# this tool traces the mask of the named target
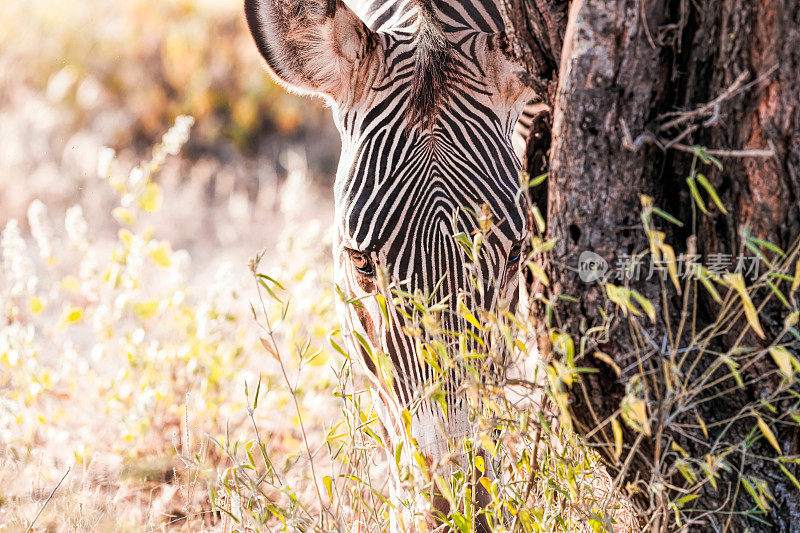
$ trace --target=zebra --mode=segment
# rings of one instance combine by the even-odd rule
[[[469,291],[473,309],[516,304],[523,244],[528,235],[526,196],[518,194],[520,165],[511,137],[524,106],[536,96],[520,79],[523,66],[514,59],[499,9],[493,0],[380,0],[345,3],[341,0],[245,0],[245,14],[254,41],[273,77],[293,92],[321,96],[328,102],[343,143],[334,186],[336,238],[333,246],[335,281],[343,293],[337,311],[347,346],[365,365],[379,418],[394,446],[408,438],[403,417],[433,373],[417,352],[418,344],[404,326],[402,311],[384,303],[393,301],[389,279],[401,281],[405,292],[422,291],[448,303],[441,317],[442,329],[462,331],[469,326],[456,311],[457,302]],[[411,436],[430,463],[447,455],[449,441],[469,433],[468,409],[456,370],[447,379],[446,413],[432,400],[417,403],[411,417]],[[456,231],[471,236],[479,224],[469,211],[489,213],[494,222],[485,239],[478,276],[488,283],[480,294],[470,290],[468,262],[453,236]],[[393,379],[384,379],[376,353],[387,356]]]

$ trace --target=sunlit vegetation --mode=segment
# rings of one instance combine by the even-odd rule
[[[242,147],[255,141],[259,132],[269,130],[284,135],[292,134],[304,125],[313,127],[328,118],[319,105],[309,105],[289,95],[269,79],[243,25],[240,1],[185,0],[175,1],[151,0],[84,2],[70,5],[52,0],[34,2],[4,2],[0,9],[4,30],[0,35],[0,47],[4,49],[3,67],[16,84],[24,82],[46,94],[51,99],[66,102],[76,111],[71,118],[75,127],[96,125],[102,110],[114,110],[114,137],[106,139],[105,143],[120,146],[142,138],[154,141],[177,114],[189,114],[197,120],[194,142],[209,145],[220,138],[230,139]]]
[[[440,518],[455,530],[469,532],[478,513],[499,531],[635,531],[655,523],[688,526],[710,514],[705,498],[724,472],[736,472],[740,459],[767,447],[798,490],[800,485],[790,470],[800,459],[784,453],[773,428],[800,422],[797,380],[799,252],[748,237],[745,244],[761,266],[760,276],[748,286],[738,275],[717,275],[699,263],[679,276],[677,255],[662,231],[667,224],[682,224],[644,196],[637,231],[645,231],[651,248],[637,251],[639,260],[664,263],[663,294],[681,290],[685,320],[671,343],[650,338],[650,327],[664,314],[661,306],[619,280],[600,279],[606,316],[622,317],[630,335],[641,342],[642,354],[607,354],[601,348],[611,323],[587,324],[579,337],[559,329],[559,302],[528,295],[548,320],[535,321],[529,312],[457,310],[473,329],[459,334],[436,328],[444,303],[394,287],[392,304],[406,310],[407,332],[434,332],[418,338],[426,361],[442,375],[456,364],[469,370],[463,389],[470,401],[472,432],[441,464],[428,465],[416,447],[383,442],[363,370],[344,349],[334,310],[340,295],[332,280],[330,223],[319,215],[302,156],[280,154],[289,176],[278,183],[257,183],[254,201],[232,185],[221,194],[205,184],[211,208],[182,195],[196,174],[211,175],[207,183],[234,181],[224,170],[257,151],[255,138],[311,131],[326,117],[320,106],[303,103],[269,82],[242,24],[239,2],[133,0],[69,4],[48,0],[0,3],[1,86],[18,100],[50,103],[30,138],[70,138],[45,149],[34,175],[19,178],[43,197],[25,203],[24,216],[0,219],[0,528],[70,531],[219,530],[386,531],[391,521],[418,530],[435,492],[450,503],[451,513]],[[602,360],[627,387],[617,412],[588,431],[605,436],[605,446],[590,449],[575,437],[567,399],[590,375],[582,360]],[[747,435],[715,438],[695,408],[706,394],[738,394],[744,370],[756,365],[781,384],[743,407],[729,422],[749,423]],[[754,520],[759,520],[776,500],[766,479],[744,475],[736,480],[722,518],[744,499]],[[718,162],[699,149],[687,184],[695,218],[725,207],[701,170]],[[554,242],[544,240],[544,219],[538,211],[523,268],[529,278],[546,286]],[[704,442],[708,452],[696,457],[673,441],[653,449],[624,445],[623,433],[640,441],[678,427]],[[707,291],[719,305],[713,326],[694,331],[695,292]],[[466,257],[477,260],[491,216],[475,235],[455,234]],[[760,349],[747,345],[745,332],[764,337],[763,321],[780,321],[782,334]],[[624,473],[633,460],[653,463],[652,478],[625,485]],[[117,149],[89,150],[75,138],[88,132]],[[445,402],[440,380],[432,379],[420,397]],[[766,300],[780,300],[785,312],[781,317],[759,315]],[[668,367],[650,368],[648,354],[672,353]],[[472,504],[477,486],[492,495],[485,510]],[[399,500],[390,499],[389,479],[396,474],[403,489]],[[186,142],[226,154],[187,154]],[[393,379],[383,354],[371,353],[388,380]],[[522,188],[541,186],[548,177],[522,178]],[[653,507],[640,508],[636,494],[652,495]],[[20,201],[5,176],[6,202]],[[794,407],[779,412],[773,404],[789,399]],[[616,362],[629,357],[638,363],[622,369]],[[452,462],[471,467],[451,476]],[[443,346],[467,339],[454,354]],[[69,157],[81,159],[67,174]],[[53,191],[61,179],[69,193]],[[233,242],[253,258],[249,265]]]

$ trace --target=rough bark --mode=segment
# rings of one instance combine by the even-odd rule
[[[528,83],[541,95],[542,99],[549,103],[559,64],[567,18],[567,10],[568,0],[500,0],[500,6],[513,49],[519,58],[525,63]]]
[[[606,297],[599,283],[583,283],[575,271],[580,253],[589,250],[607,259],[614,269],[614,260],[650,247],[640,227],[641,194],[654,198],[654,203],[690,223],[694,216],[686,181],[694,157],[691,146],[704,145],[724,163],[721,170],[709,164],[702,168],[728,208],[727,214],[717,209],[682,228],[659,224],[678,252],[742,254],[745,232],[790,251],[800,233],[800,4],[792,0],[715,0],[656,2],[649,0],[572,0],[567,18],[558,16],[564,3],[514,0],[505,2],[505,11],[527,54],[533,81],[540,85],[558,86],[551,94],[552,124],[549,160],[545,166],[540,155],[531,159],[532,171],[549,166],[548,191],[536,200],[546,203],[548,238],[559,239],[548,268],[551,283],[545,295],[555,302],[559,295],[571,295],[576,301],[560,299],[556,306],[557,328],[577,336],[603,321]],[[800,492],[774,462],[776,454],[762,438],[746,457],[735,472],[723,473],[717,490],[704,488],[705,508],[730,504],[732,491],[738,491],[735,509],[742,512],[755,506],[736,481],[741,473],[766,480],[774,494],[765,525],[741,515],[703,516],[696,528],[766,531],[800,531]],[[702,457],[719,431],[714,425],[761,398],[779,383],[772,360],[764,358],[743,369],[744,389],[697,404],[695,411],[711,429],[709,437],[699,438],[690,431],[639,438],[635,460],[625,469],[625,479],[634,484],[653,479],[653,470],[671,471],[659,459],[673,441],[694,456]],[[577,431],[587,433],[619,408],[629,382],[608,365],[590,354],[578,364],[596,369],[571,390],[570,406]],[[647,331],[660,342],[678,322],[681,297],[653,282],[627,283],[657,305],[658,320]],[[621,369],[635,361],[643,350],[618,309],[611,308],[611,336],[591,348],[611,354]],[[781,335],[786,308],[774,298],[761,311],[765,340],[751,333],[745,340],[750,346],[766,346]],[[670,393],[662,379],[643,380],[651,419],[669,415]],[[774,429],[784,455],[800,454],[797,424],[784,424]],[[719,307],[705,292],[697,291],[698,322],[713,321]],[[726,429],[724,439],[743,440],[754,425],[752,418]],[[644,490],[636,495],[643,508],[658,509],[659,495]],[[670,513],[664,513],[649,524],[662,528],[672,527]],[[594,432],[594,443],[608,445],[610,431]],[[657,352],[646,364],[657,374],[662,365]],[[633,446],[639,434],[625,429],[626,448]],[[714,362],[704,357],[694,372],[701,372]],[[795,464],[784,464],[795,477],[800,475]],[[776,409],[789,410],[791,402],[784,400]],[[732,336],[717,341],[723,351]],[[610,467],[620,466],[607,454]],[[553,58],[559,58],[557,69],[551,69]]]

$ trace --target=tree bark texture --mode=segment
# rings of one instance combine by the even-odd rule
[[[744,255],[747,235],[793,250],[800,235],[800,3],[795,0],[573,0],[569,3],[532,0],[502,1],[509,26],[517,33],[534,87],[548,87],[543,99],[552,106],[552,123],[533,130],[552,136],[531,143],[549,147],[549,157],[543,162],[541,150],[529,149],[531,174],[548,169],[547,192],[536,197],[547,219],[547,237],[559,239],[547,267],[550,283],[543,296],[556,303],[553,326],[578,338],[593,326],[608,323],[612,331],[575,365],[595,369],[570,390],[570,410],[578,433],[586,434],[618,410],[632,383],[626,377],[643,367],[653,371],[642,381],[650,418],[675,416],[670,432],[645,436],[624,427],[625,449],[637,448],[633,461],[623,469],[609,451],[613,440],[609,427],[593,432],[592,441],[603,449],[611,467],[620,470],[643,508],[658,509],[661,496],[646,483],[660,470],[660,482],[682,486],[685,479],[668,466],[681,454],[665,452],[673,443],[695,458],[713,450],[709,442],[744,442],[754,426],[754,417],[727,423],[781,383],[773,361],[766,356],[741,369],[744,386],[732,389],[719,370],[720,384],[677,414],[668,409],[676,404],[667,378],[660,378],[666,354],[655,350],[644,365],[639,361],[648,343],[635,338],[618,308],[609,307],[602,285],[583,282],[575,272],[580,254],[588,250],[605,258],[613,271],[617,259],[649,249],[649,240],[641,228],[642,194],[686,223],[682,228],[662,221],[657,224],[677,253]],[[717,487],[702,487],[704,509],[727,509],[728,513],[699,513],[692,530],[800,531],[800,491],[783,469],[800,478],[800,469],[791,461],[778,464],[776,451],[762,437],[743,453],[731,451],[726,460],[736,467],[721,472]],[[650,343],[659,345],[675,331],[683,296],[659,283],[631,280],[625,283],[656,304],[657,322],[649,328]],[[759,311],[765,338],[749,332],[743,342],[757,348],[781,341],[798,357],[798,342],[786,339],[783,318],[800,304],[795,294],[786,305],[773,298]],[[710,215],[697,212],[685,178],[700,168],[727,208],[725,213],[708,200]],[[772,493],[760,522],[745,513],[756,506],[739,481],[741,475],[765,481]],[[800,455],[798,424],[785,423],[772,427],[784,457]],[[720,307],[707,293],[699,289],[690,296],[696,299],[698,329],[714,320]],[[722,353],[746,325],[744,321],[713,342]],[[650,526],[667,531],[677,527],[669,512],[651,519]],[[681,378],[689,381],[715,363],[710,354]],[[795,408],[796,398],[775,401],[776,417]],[[722,169],[697,157],[697,145],[722,163]],[[610,354],[621,371],[591,355],[593,349]]]

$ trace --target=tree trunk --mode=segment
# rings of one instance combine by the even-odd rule
[[[586,339],[586,349],[574,365],[594,369],[569,390],[569,407],[575,429],[584,436],[600,425],[591,437],[613,471],[621,472],[650,527],[669,531],[681,524],[695,530],[800,531],[800,473],[794,460],[800,453],[798,422],[794,417],[799,389],[775,371],[784,351],[771,356],[768,347],[780,346],[798,358],[800,335],[783,321],[799,308],[800,295],[792,291],[800,232],[800,3],[795,0],[675,0],[572,0],[571,4],[533,0],[503,1],[508,24],[522,42],[534,87],[558,87],[543,96],[552,107],[552,123],[533,130],[551,134],[549,158],[532,148],[531,174],[548,169],[547,192],[536,197],[546,202],[547,236],[558,240],[546,267],[550,282],[543,295],[555,305],[551,329]],[[654,304],[655,320],[634,316],[638,303],[629,309],[612,300],[604,283],[583,281],[577,271],[581,252],[593,252],[609,263],[608,274],[640,253],[643,274],[648,274],[658,229],[682,261],[697,253],[702,264],[731,257],[723,271],[734,272],[738,257],[762,254],[781,275],[757,280],[748,275],[749,295],[759,312],[756,322],[742,312],[731,314],[732,306],[748,307],[730,279],[728,284],[708,282],[720,290],[721,305],[696,277],[679,275],[678,290],[668,274],[658,279],[636,274],[608,280],[615,286],[636,291]],[[627,411],[622,428],[626,452],[615,458],[611,426],[601,424],[621,410]],[[680,227],[654,211],[643,197],[685,223]],[[718,320],[721,312],[727,322],[707,336],[698,334]],[[636,416],[639,398],[646,404],[646,417]],[[668,252],[656,250],[662,261],[669,263]],[[642,214],[651,233],[643,231]]]

